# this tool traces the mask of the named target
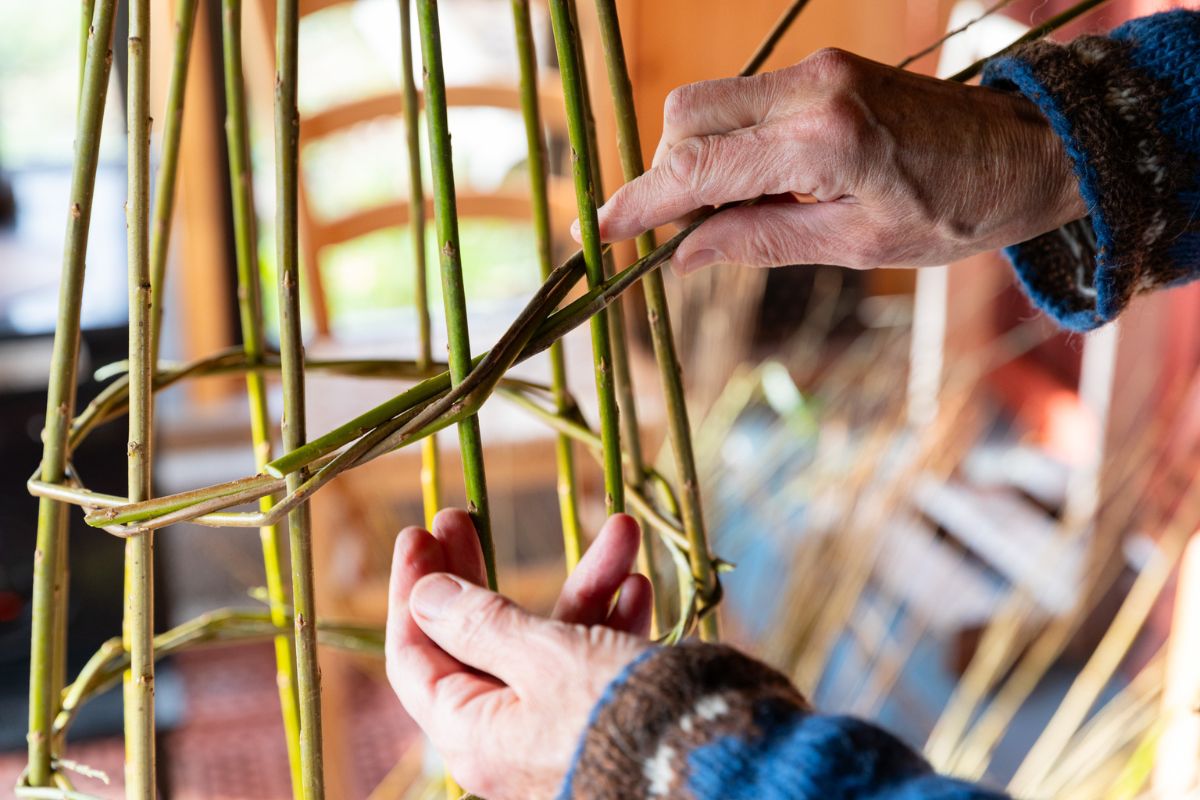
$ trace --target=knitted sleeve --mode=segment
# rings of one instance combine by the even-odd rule
[[[607,688],[582,738],[559,800],[638,800],[642,798],[670,798],[674,800],[882,800],[998,800],[1004,796],[934,774],[922,758],[889,733],[858,719],[817,715],[784,676],[726,646],[690,643],[676,647],[652,649],[635,661]]]
[[[1130,21],[1106,37],[1084,36],[1064,45],[1035,41],[991,62],[984,72],[983,84],[1022,93],[1039,107],[1065,145],[1089,211],[1088,218],[1005,250],[1033,301],[1066,327],[1086,332],[1116,318],[1135,294],[1200,279],[1200,56],[1200,11],[1177,10]]]

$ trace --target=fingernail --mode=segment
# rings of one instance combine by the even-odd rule
[[[581,225],[578,219],[571,224],[570,233],[573,239],[577,241],[581,239]]]
[[[704,249],[692,253],[685,258],[680,257],[677,252],[673,262],[676,270],[682,274],[687,274],[714,264],[724,263],[724,256],[716,250]]]
[[[436,574],[420,580],[413,589],[411,600],[413,610],[419,615],[428,619],[436,619],[444,614],[445,610],[455,599],[462,589],[461,584],[453,577],[443,574]]]

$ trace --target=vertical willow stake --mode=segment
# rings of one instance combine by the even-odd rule
[[[696,578],[704,587],[712,587],[714,578],[704,522],[699,482],[692,445],[690,423],[683,389],[681,369],[674,342],[662,272],[657,270],[647,275],[642,281],[653,345],[660,372],[667,414],[668,434],[681,484],[680,505],[683,526],[691,547],[691,565]],[[631,180],[644,173],[644,164],[630,78],[624,52],[619,20],[614,0],[596,0],[599,25],[614,104],[619,150],[625,180]],[[708,613],[701,621],[701,636],[707,640],[715,640],[719,634],[716,616]],[[644,256],[656,248],[655,234],[650,230],[637,238],[638,257]]]
[[[150,0],[131,0],[129,7],[128,70],[128,196],[126,206],[128,241],[129,327],[128,496],[132,502],[150,499],[151,487],[153,394],[152,385],[151,277],[149,259],[149,158],[150,136],[149,98]],[[153,800],[155,792],[153,597],[153,533],[147,532],[128,538],[125,547],[125,608],[122,642],[131,659],[124,676],[124,713],[126,796]]]
[[[588,137],[579,35],[570,10],[569,0],[550,0],[551,17],[565,100],[581,236],[589,286],[594,287],[604,281],[604,268],[591,169],[591,153],[594,143]],[[613,383],[609,314],[597,313],[590,321],[598,398],[607,512],[611,514],[624,511],[624,492],[618,406]]]
[[[277,0],[276,30],[275,127],[276,195],[276,246],[281,368],[284,402],[282,430],[283,448],[290,451],[306,443],[304,361],[299,292],[298,234],[299,123],[297,104],[298,32],[298,0]],[[303,797],[307,800],[321,800],[324,796],[320,695],[313,574],[310,507],[303,502],[288,514],[293,598]],[[287,489],[294,492],[308,477],[307,467],[287,475]]]
[[[532,30],[529,0],[512,0],[512,6],[519,70],[521,104],[526,134],[532,205],[538,259],[543,279],[548,277],[554,266],[553,262],[545,143],[539,106],[537,62]],[[573,447],[570,437],[560,433],[556,438],[557,488],[567,567],[570,571],[576,566],[582,554],[582,533],[577,503]],[[561,342],[557,342],[549,348],[552,392],[557,413],[564,415],[571,411],[567,388],[565,359]]]
[[[80,333],[80,318],[88,234],[103,117],[111,66],[116,0],[98,0],[89,34],[76,125],[75,150],[54,343],[49,378],[40,477],[47,482],[62,482],[66,471],[70,423],[74,412]],[[52,785],[51,750],[52,724],[60,701],[54,677],[63,673],[61,663],[66,657],[65,615],[57,613],[65,602],[66,580],[67,505],[43,497],[39,502],[38,526],[33,572],[29,731],[28,737],[29,765],[28,782],[37,788]]]
[[[612,372],[618,403],[621,437],[628,474],[628,482],[639,491],[645,492],[647,473],[641,442],[641,432],[632,377],[628,343],[626,338],[625,307],[629,300],[627,295],[612,303],[608,308],[612,353]],[[593,196],[597,207],[603,204],[605,198],[599,144],[586,62],[581,58],[579,73],[583,99],[583,107],[589,140],[592,144],[589,168],[591,173]],[[656,586],[661,586],[654,553],[656,536],[643,521],[639,520],[642,530],[642,543],[639,552],[639,570]],[[652,617],[652,634],[656,636],[666,619],[665,592],[656,592]],[[604,252],[605,276],[611,276],[616,271],[614,251],[610,249]],[[577,0],[569,0],[569,10],[573,24],[578,28]]]
[[[160,346],[164,299],[164,284],[175,198],[175,188],[179,161],[184,102],[197,5],[197,0],[177,0],[174,17],[175,31],[173,45],[172,68],[166,106],[161,160],[155,186],[155,202],[150,238],[150,261],[152,302],[151,365],[157,365]]]
[[[416,0],[425,78],[425,98],[435,205],[435,220],[440,251],[441,274],[449,345],[449,367],[452,385],[461,382],[471,370],[469,331],[461,259],[451,146],[437,4],[436,0]],[[489,587],[496,588],[495,557],[491,532],[482,445],[478,417],[473,415],[458,423],[458,428],[468,508],[474,522],[483,553]]]
[[[257,241],[248,122],[243,73],[241,34],[242,0],[223,0],[222,13],[224,78],[227,115],[226,125],[238,284],[238,304],[244,351],[249,364],[261,363],[265,350],[261,288],[257,256]],[[300,745],[300,720],[295,676],[296,666],[295,653],[290,635],[282,634],[274,638],[278,688],[294,796],[303,797]],[[268,605],[272,623],[281,629],[286,629],[291,612],[283,565],[284,556],[278,526],[260,527]],[[256,466],[259,470],[272,458],[271,433],[264,373],[250,368],[246,374],[252,441]],[[269,512],[274,500],[268,495],[259,501],[260,511]]]
[[[424,370],[430,369],[433,359],[427,278],[426,221],[419,126],[420,105],[413,69],[411,14],[410,0],[399,0],[400,22],[402,98],[408,160],[410,223],[413,250],[414,294],[418,326],[418,366]],[[431,529],[434,517],[440,506],[440,491],[439,458],[436,434],[423,439],[420,477],[426,526]]]

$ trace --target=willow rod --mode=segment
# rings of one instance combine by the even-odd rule
[[[642,281],[652,342],[659,370],[667,416],[668,435],[681,483],[681,514],[684,528],[691,544],[692,568],[696,579],[707,588],[713,581],[699,482],[692,443],[691,428],[683,387],[682,371],[674,341],[662,272],[654,271]],[[645,170],[631,82],[625,55],[618,14],[614,0],[597,0],[596,6],[614,108],[620,158],[625,181],[630,181],[641,175]],[[794,4],[758,52],[769,54],[808,0]],[[701,636],[712,642],[720,636],[716,615],[709,614],[701,620]],[[647,231],[637,238],[637,254],[643,258],[657,248],[655,232]],[[748,70],[753,71],[759,62],[757,54]]]
[[[172,65],[167,97],[160,166],[157,173],[154,196],[155,200],[150,238],[151,304],[152,313],[151,332],[151,363],[157,364],[160,349],[165,290],[166,263],[168,259],[180,150],[185,93],[197,10],[197,0],[177,0],[174,12],[174,36],[172,48]]]
[[[223,58],[226,113],[226,127],[238,286],[238,304],[245,362],[249,368],[245,375],[255,464],[259,471],[272,457],[272,434],[264,373],[256,367],[262,364],[266,353],[260,276],[258,270],[256,228],[249,132],[242,55],[242,0],[222,0]],[[303,778],[301,770],[300,715],[296,681],[296,657],[290,634],[282,633],[274,637],[277,685],[294,797],[302,797]],[[285,581],[283,548],[278,525],[267,525],[259,528],[263,559],[267,602],[272,623],[284,631],[292,616],[288,589]],[[267,495],[259,499],[259,510],[266,514],[273,506],[273,497]]]
[[[987,62],[1007,54],[1021,45],[1041,38],[1055,31],[1077,18],[1111,1],[1109,0],[1083,0],[1032,28],[1023,35],[1002,49],[986,57],[975,62],[947,79],[956,82],[967,82],[981,73]]]
[[[577,26],[571,14],[569,0],[549,0],[551,19],[558,57],[566,110],[576,197],[587,280],[590,288],[595,289],[605,281],[602,246],[600,237],[592,169],[594,142],[589,135],[586,117],[586,91],[583,84],[581,47]],[[612,372],[613,364],[610,323],[607,313],[598,313],[591,318],[591,332],[596,386],[599,404],[599,424],[603,445],[603,463],[606,509],[610,515],[624,510],[624,478],[622,469],[619,412]]]
[[[153,375],[151,281],[149,254],[149,170],[150,124],[149,108],[150,52],[150,0],[131,0],[129,7],[127,116],[128,144],[128,196],[125,208],[128,237],[129,339],[128,492],[132,502],[150,499],[152,479]],[[126,796],[151,800],[156,796],[153,627],[154,619],[153,572],[153,532],[144,532],[125,541],[125,609],[122,634],[124,649],[131,655],[123,680]]]
[[[511,0],[519,70],[519,85],[523,120],[526,134],[532,208],[537,256],[543,280],[549,277],[553,268],[546,148],[542,127],[538,89],[538,74],[530,11],[529,0]],[[563,533],[565,557],[568,569],[573,569],[581,557],[583,548],[581,523],[579,517],[573,448],[570,437],[560,431],[555,443],[558,502]],[[562,343],[556,342],[549,347],[552,391],[556,413],[568,414],[573,403],[568,396],[565,359]]]
[[[463,383],[471,369],[469,330],[462,267],[445,83],[442,58],[437,0],[416,0],[425,80],[426,116],[429,134],[436,225],[440,252],[441,274],[449,347],[450,376],[452,385]],[[495,559],[491,530],[482,443],[478,418],[473,413],[460,421],[458,427],[467,503],[482,549],[489,587],[496,588]]]
[[[276,176],[276,259],[277,263],[280,351],[284,404],[282,435],[284,449],[293,450],[303,445],[306,439],[304,360],[299,289],[298,219],[299,121],[297,105],[298,35],[298,0],[276,0],[276,61],[274,124]],[[302,796],[307,800],[322,800],[324,792],[319,670],[317,658],[310,508],[302,502],[289,511],[288,524],[293,596],[297,694],[299,707]],[[303,468],[286,477],[288,491],[296,491],[307,479],[307,470]]]
[[[116,0],[98,0],[89,33],[75,137],[75,161],[72,173],[57,316],[49,378],[43,442],[42,477],[53,484],[63,482],[69,454],[68,436],[74,407],[79,348],[81,306],[88,235],[102,125],[110,71]],[[33,575],[28,738],[29,766],[27,781],[33,787],[52,786],[51,727],[58,703],[58,690],[53,675],[62,675],[66,651],[64,614],[57,613],[65,602],[67,578],[66,540],[67,536],[67,508],[62,502],[40,499]]]
[[[420,139],[420,102],[413,72],[412,32],[410,0],[399,0],[400,26],[402,100],[408,162],[410,225],[413,253],[413,269],[415,306],[418,330],[418,364],[425,367],[433,362],[427,274],[426,219]],[[440,473],[438,444],[435,436],[430,436],[422,442],[420,478],[426,527],[431,529],[434,515],[440,507]]]

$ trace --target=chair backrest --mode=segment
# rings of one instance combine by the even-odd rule
[[[321,266],[323,254],[329,248],[381,230],[407,225],[412,210],[407,199],[390,200],[326,219],[313,212],[310,189],[301,168],[298,204],[300,220],[300,248],[314,330],[321,338],[331,334],[330,314]],[[336,103],[300,119],[300,142],[302,163],[307,146],[375,120],[402,117],[402,94],[399,86],[391,90],[359,99]],[[516,189],[506,186],[488,193],[461,187],[457,195],[459,219],[482,218],[531,221],[532,207],[528,187]],[[469,85],[452,85],[447,88],[448,105],[453,108],[493,108],[521,112],[519,89],[515,83],[489,82]],[[560,80],[557,71],[543,68],[539,88],[542,121],[548,135],[554,141],[566,141],[566,124]],[[574,192],[569,176],[551,176],[549,192],[552,219],[565,221],[575,218]],[[302,0],[300,6],[301,22],[309,15],[354,0]],[[264,30],[273,40],[274,13],[272,0],[259,0]],[[432,199],[426,194],[427,218],[433,219]]]

